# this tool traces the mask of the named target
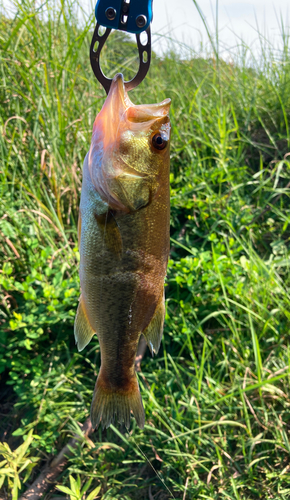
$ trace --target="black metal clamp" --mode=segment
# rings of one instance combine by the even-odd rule
[[[145,77],[149,69],[151,61],[151,38],[150,23],[152,19],[152,0],[147,0],[147,4],[149,15],[149,24],[146,16],[136,11],[136,4],[141,0],[121,0],[120,12],[120,21],[123,25],[122,30],[128,32],[135,33],[139,55],[139,68],[137,73],[133,79],[124,83],[127,91],[131,90],[139,85]],[[90,60],[93,71],[96,77],[108,95],[111,85],[112,79],[107,78],[101,70],[100,61],[100,57],[102,49],[111,31],[111,23],[116,20],[117,10],[112,6],[108,6],[108,1],[112,3],[112,0],[106,0],[106,4],[102,1],[102,8],[107,21],[101,24],[97,22],[94,32],[90,48]],[[131,20],[130,13],[134,12],[134,16],[136,27],[130,29],[129,22]],[[145,44],[141,44],[141,32],[147,33],[147,40]],[[106,26],[106,31],[102,34],[100,34],[100,26]],[[96,7],[96,15],[100,7],[100,0]],[[122,22],[125,13],[127,18],[126,23]],[[140,10],[141,3],[138,4]],[[123,10],[126,6],[126,12]],[[113,0],[115,3],[117,0]],[[98,44],[96,49],[96,44]]]

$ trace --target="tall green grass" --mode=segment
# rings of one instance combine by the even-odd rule
[[[82,487],[90,477],[92,490],[101,484],[99,498],[110,499],[259,499],[289,499],[289,328],[290,324],[289,269],[289,164],[290,59],[288,34],[282,28],[280,53],[261,38],[261,58],[252,54],[248,48],[237,49],[230,64],[221,59],[213,37],[211,52],[206,58],[196,53],[184,60],[171,49],[162,58],[155,55],[146,81],[131,93],[135,103],[156,102],[168,97],[172,98],[171,195],[171,250],[166,288],[167,312],[162,348],[154,359],[146,354],[139,379],[146,410],[146,424],[143,432],[135,427],[128,433],[112,426],[106,431],[97,430],[91,439],[82,441],[58,483],[68,488],[78,476]],[[65,444],[77,425],[87,417],[100,359],[99,347],[96,338],[81,355],[76,350],[73,338],[73,324],[79,292],[76,225],[81,184],[82,163],[89,146],[93,122],[106,97],[90,68],[88,52],[94,22],[81,17],[79,4],[65,0],[36,6],[35,2],[14,3],[17,13],[13,19],[3,12],[0,19],[0,114],[1,182],[0,187],[1,325],[0,360],[1,434],[12,450],[18,450],[25,436],[29,436],[28,460],[31,468],[20,473],[22,493],[38,474],[45,461]],[[110,75],[125,70],[127,79],[134,74],[137,62],[135,44],[124,35],[116,35],[103,52],[102,67]],[[5,478],[2,487],[3,495],[10,499],[12,479]],[[60,498],[61,492],[51,491],[51,498]]]

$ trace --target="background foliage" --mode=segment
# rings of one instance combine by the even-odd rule
[[[146,81],[131,94],[135,103],[158,102],[169,96],[172,100],[171,219],[172,244],[166,289],[167,313],[163,344],[157,357],[145,356],[139,380],[146,411],[145,430],[137,429],[133,420],[131,433],[113,427],[82,442],[59,481],[59,490],[51,491],[48,498],[75,498],[132,499],[256,499],[289,498],[289,350],[288,335],[290,322],[289,293],[289,205],[290,140],[288,116],[290,109],[290,61],[288,36],[281,25],[282,48],[279,52],[261,36],[261,56],[258,60],[243,43],[237,48],[231,62],[223,62],[213,41],[207,57],[192,53],[186,60],[170,49],[162,59],[155,55]],[[73,324],[79,293],[78,254],[76,231],[83,159],[89,147],[93,121],[106,95],[95,80],[89,64],[88,50],[94,22],[80,19],[80,6],[69,0],[43,3],[16,3],[17,13],[13,19],[2,13],[0,19],[0,146],[1,150],[0,185],[0,352],[1,444],[0,482],[4,498],[17,498],[34,479],[47,459],[58,451],[88,414],[101,356],[96,338],[81,354],[74,347]],[[129,79],[136,70],[136,46],[128,37],[115,34],[103,53],[102,66],[109,76],[122,70]]]

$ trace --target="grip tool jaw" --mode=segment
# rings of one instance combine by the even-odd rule
[[[95,11],[97,22],[94,32],[90,48],[90,60],[93,71],[97,79],[103,86],[108,95],[112,80],[106,77],[102,71],[100,65],[100,55],[103,47],[112,29],[119,29],[136,35],[137,44],[139,55],[139,68],[137,73],[133,79],[124,83],[127,91],[131,90],[139,85],[145,77],[149,69],[151,60],[151,35],[150,26],[152,19],[152,0],[98,0]],[[140,34],[146,31],[147,39],[145,44],[141,44]],[[100,26],[106,26],[106,31],[102,34],[100,31]]]

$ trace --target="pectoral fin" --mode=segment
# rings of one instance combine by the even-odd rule
[[[156,308],[153,316],[149,324],[146,329],[142,332],[145,338],[152,355],[157,354],[160,346],[163,331],[163,327],[165,315],[165,305],[164,292]]]
[[[82,297],[81,295],[76,315],[74,326],[74,333],[76,342],[78,349],[78,351],[82,351],[88,344],[96,332],[94,331],[89,322],[84,306]]]
[[[119,258],[121,258],[122,254],[122,241],[121,234],[114,215],[112,210],[100,215],[95,214],[96,219],[99,227],[103,234],[105,244],[107,248]]]

